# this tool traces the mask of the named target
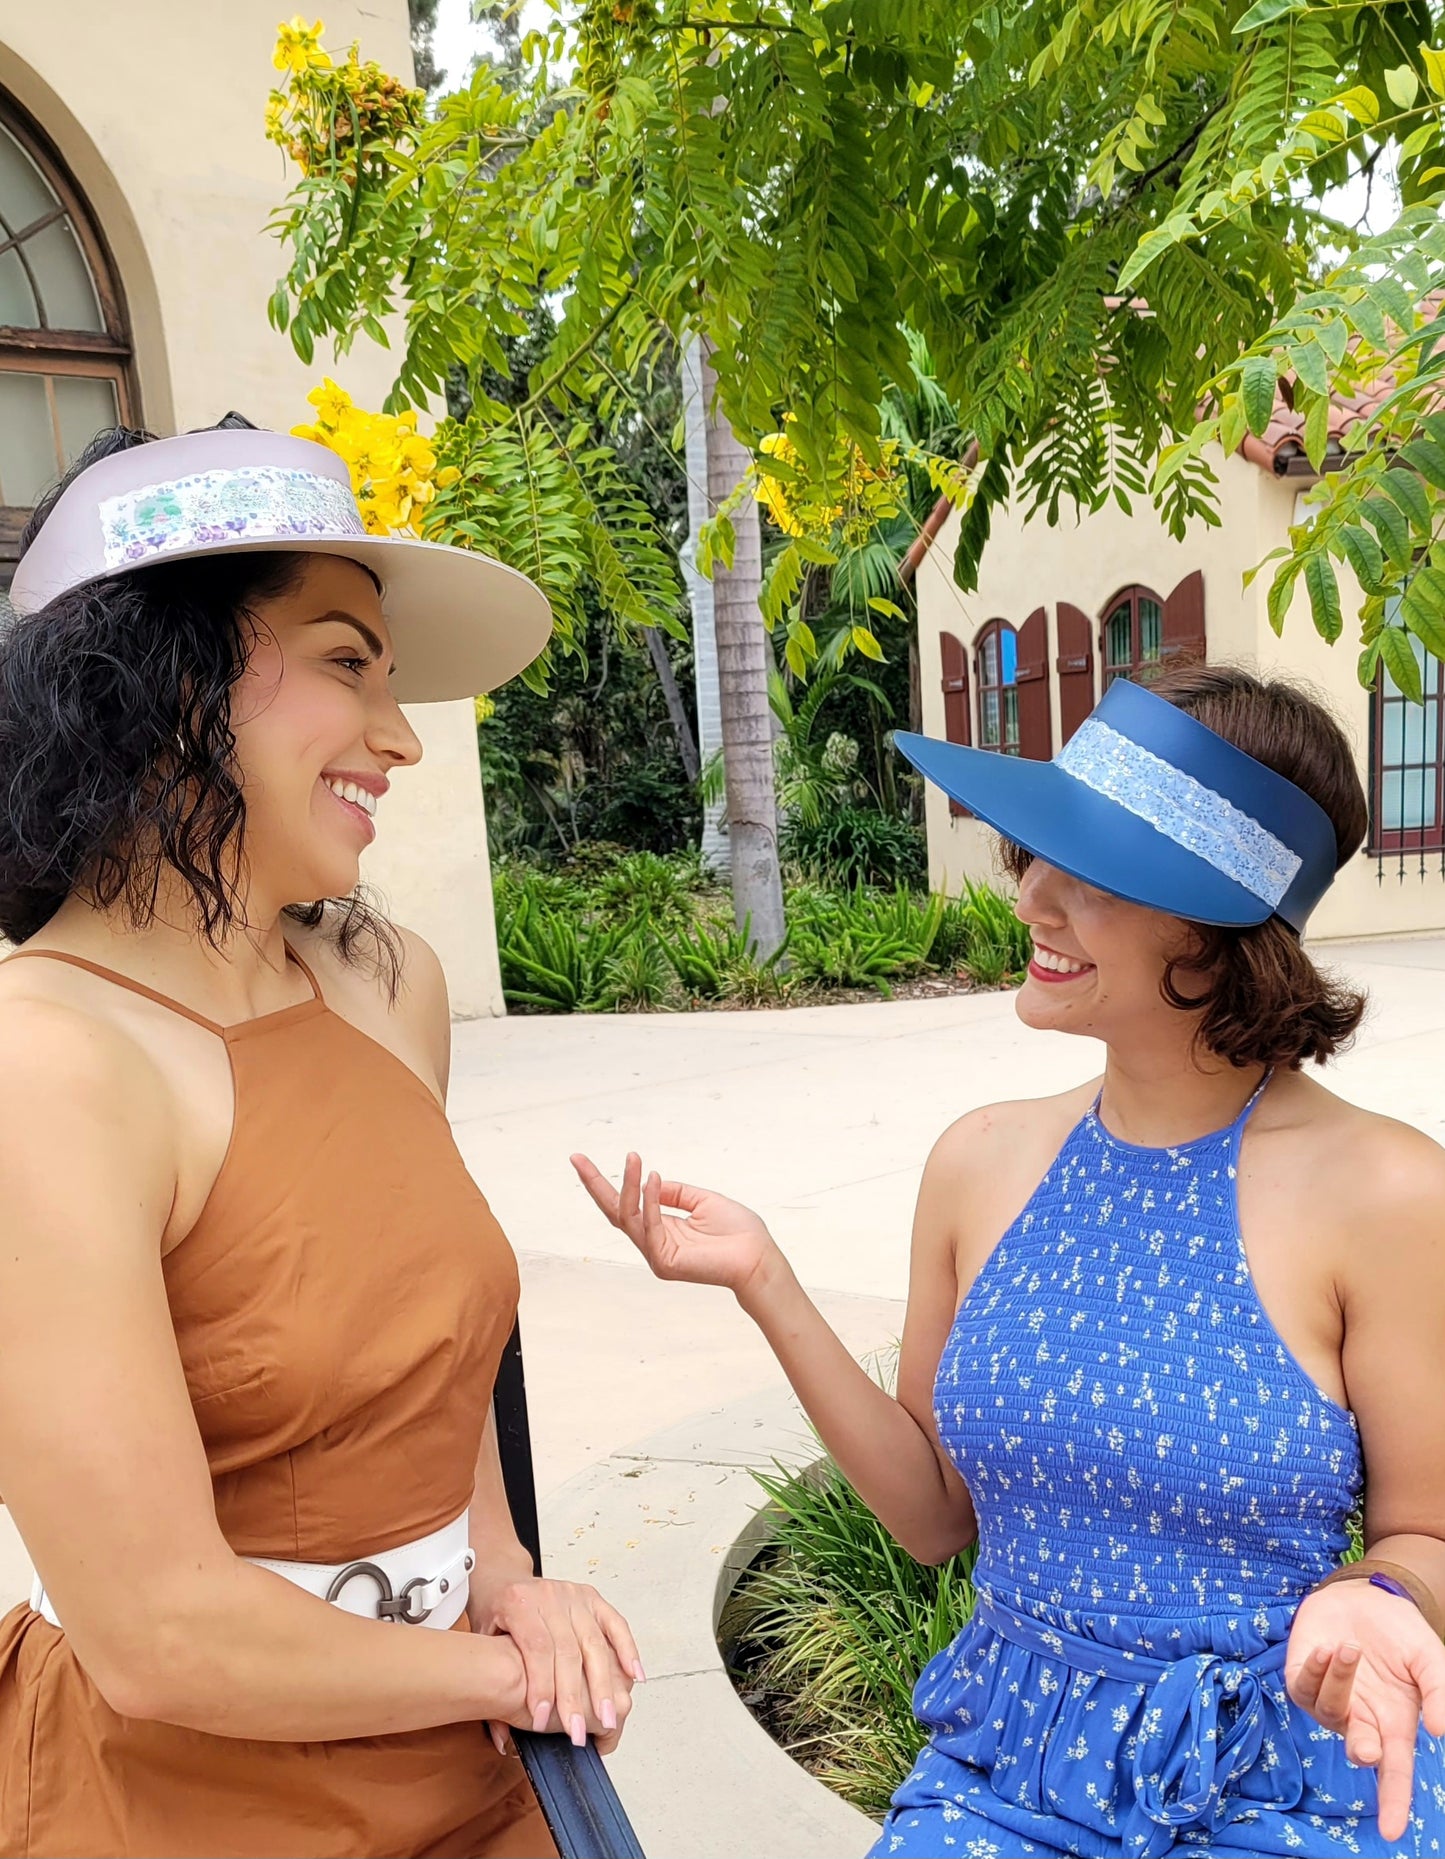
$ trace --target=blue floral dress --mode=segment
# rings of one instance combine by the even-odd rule
[[[1159,1859],[1171,1854],[1427,1855],[1445,1853],[1445,1753],[1421,1728],[1410,1829],[1391,1846],[1377,1832],[1375,1772],[1349,1764],[1342,1741],[1289,1701],[1283,1675],[1287,1636],[1299,1599],[1339,1561],[1363,1477],[1354,1416],[1316,1388],[1281,1340],[1256,1295],[1241,1240],[1235,1188],[1239,1145],[1258,1092],[1231,1128],[1172,1149],[1148,1150],[1115,1139],[1092,1109],[1076,1128],[963,1302],[942,1355],[934,1393],[938,1432],[972,1492],[980,1523],[976,1615],[919,1677],[913,1706],[930,1739],[898,1792],[873,1854],[984,1859],[1065,1855]]]

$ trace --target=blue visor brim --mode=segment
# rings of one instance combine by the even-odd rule
[[[1195,922],[1230,927],[1245,927],[1265,922],[1274,912],[1271,905],[1115,802],[1096,792],[1055,765],[949,743],[910,733],[898,733],[894,744],[918,772],[1004,837],[1051,866],[1119,898]]]

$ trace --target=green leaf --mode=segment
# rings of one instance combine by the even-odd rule
[[[1248,428],[1242,395],[1237,393],[1225,396],[1219,424],[1219,442],[1227,455],[1232,455],[1239,447]]]
[[[861,626],[854,626],[851,631],[851,641],[855,648],[867,658],[882,662],[885,656],[882,647],[872,632]]]
[[[1389,559],[1397,569],[1409,566],[1412,554],[1409,528],[1397,508],[1381,496],[1373,495],[1365,499],[1361,507],[1361,514],[1374,528]]]
[[[1360,654],[1357,670],[1359,683],[1367,690],[1373,691],[1376,685],[1381,657],[1381,649],[1378,639],[1367,646]]]
[[[1421,155],[1437,141],[1440,135],[1440,125],[1432,119],[1422,124],[1406,138],[1400,149],[1401,160],[1412,160]]]
[[[1197,229],[1192,216],[1187,213],[1175,213],[1159,226],[1144,235],[1120,272],[1116,287],[1123,294],[1162,253],[1195,234]]]
[[[1391,99],[1402,111],[1410,109],[1415,102],[1419,89],[1419,78],[1410,65],[1405,64],[1387,71],[1384,75],[1385,87]]]
[[[1420,48],[1420,54],[1428,84],[1437,97],[1445,97],[1445,53],[1423,44]]]
[[[1348,525],[1340,533],[1340,540],[1348,560],[1362,588],[1368,593],[1381,586],[1384,570],[1384,561],[1382,552],[1374,537],[1361,525]]]
[[[1234,27],[1234,33],[1239,34],[1255,31],[1291,13],[1305,10],[1310,0],[1256,0],[1256,4],[1252,6],[1239,18]]]
[[[1304,579],[1309,597],[1312,617],[1317,631],[1331,644],[1341,635],[1343,624],[1339,593],[1335,572],[1327,554],[1322,550],[1315,550],[1305,558]]]
[[[866,603],[872,610],[906,624],[909,618],[902,609],[891,600],[878,596],[869,596]]]
[[[1417,438],[1402,446],[1399,453],[1401,460],[1415,469],[1431,484],[1438,489],[1445,490],[1445,447],[1432,439]]]
[[[1253,355],[1245,357],[1241,370],[1241,393],[1245,415],[1251,432],[1256,436],[1263,436],[1274,410],[1277,385],[1277,375],[1274,361],[1268,356]]]
[[[1304,425],[1304,442],[1307,458],[1317,473],[1322,470],[1328,444],[1330,403],[1327,397],[1316,395],[1311,398]]]
[[[1418,477],[1412,471],[1396,466],[1387,470],[1380,479],[1381,487],[1419,532],[1429,532],[1431,528],[1431,515],[1429,501]]]
[[[1350,116],[1365,127],[1371,127],[1378,121],[1380,113],[1378,100],[1374,92],[1362,83],[1342,93],[1334,100],[1337,104],[1347,110]]]
[[[1300,381],[1318,395],[1327,397],[1329,393],[1329,374],[1327,358],[1318,341],[1313,339],[1289,349],[1289,358]]]
[[[1401,613],[1409,629],[1435,659],[1445,660],[1445,572],[1428,566],[1419,569],[1410,577],[1401,599]]]
[[[1270,587],[1267,599],[1267,609],[1270,626],[1277,635],[1282,634],[1284,622],[1293,597],[1295,584],[1299,571],[1298,561],[1291,560],[1286,562],[1278,571]]]
[[[1408,636],[1401,627],[1387,627],[1376,641],[1380,657],[1397,687],[1408,700],[1418,704],[1423,702],[1421,670]]]

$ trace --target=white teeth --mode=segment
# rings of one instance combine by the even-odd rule
[[[1090,965],[1078,962],[1036,945],[1034,949],[1034,960],[1039,967],[1048,971],[1066,974],[1079,974],[1084,972]]]
[[[339,798],[347,801],[360,808],[370,816],[374,817],[377,809],[377,798],[368,791],[353,783],[339,781],[327,778],[326,784],[331,792]]]

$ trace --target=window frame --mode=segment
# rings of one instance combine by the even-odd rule
[[[1434,691],[1425,693],[1424,705],[1435,711],[1435,750],[1433,762],[1404,763],[1387,771],[1384,762],[1387,705],[1416,709],[1397,687],[1394,695],[1386,690],[1387,668],[1381,663],[1371,697],[1369,743],[1369,835],[1366,848],[1367,854],[1380,858],[1418,854],[1445,854],[1445,665],[1436,669]],[[1433,776],[1434,820],[1430,825],[1386,829],[1382,823],[1386,773],[1397,777],[1419,771]],[[1429,783],[1422,783],[1423,790],[1429,793]],[[1432,662],[1426,653],[1426,665]]]
[[[108,379],[113,385],[119,422],[137,424],[139,403],[134,373],[134,351],[118,272],[93,211],[49,137],[11,93],[0,86],[0,122],[33,161],[60,204],[55,213],[38,225],[49,224],[62,215],[68,220],[90,270],[105,327],[103,332],[0,325],[0,372]],[[0,505],[0,590],[6,584],[18,558],[20,535],[32,512],[29,505]],[[0,238],[0,250],[18,250],[24,264],[23,247],[13,238]],[[48,390],[52,421],[56,420],[54,394]],[[59,451],[59,424],[54,427]]]
[[[1004,657],[1001,643],[997,652],[999,680],[990,684],[985,677],[985,654],[988,643],[995,638],[1001,641],[1005,633],[1013,637],[1015,648],[1015,674],[1017,670],[1017,627],[999,616],[988,621],[976,635],[973,648],[978,728],[975,735],[975,746],[988,752],[1022,756],[1017,677],[1010,681],[1003,679]],[[1000,741],[986,741],[985,700],[988,693],[997,693],[999,699]],[[1008,692],[1015,694],[1012,712],[1013,739],[1008,738],[1009,708],[1005,697]]]
[[[1134,583],[1122,587],[1105,603],[1099,623],[1098,646],[1101,698],[1115,679],[1122,677],[1137,681],[1143,670],[1159,666],[1166,658],[1165,623],[1166,600],[1153,589],[1143,584]],[[1127,664],[1111,665],[1108,659],[1108,629],[1110,621],[1125,600],[1130,606],[1130,658]],[[1153,602],[1159,612],[1159,650],[1157,656],[1147,659],[1141,658],[1141,627],[1139,603],[1142,598]]]

